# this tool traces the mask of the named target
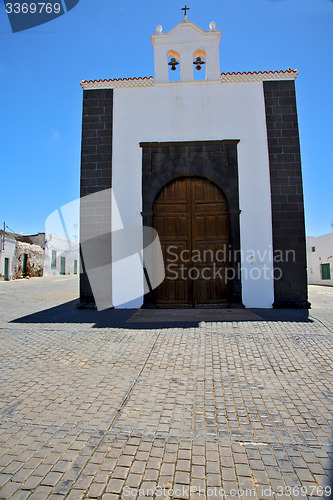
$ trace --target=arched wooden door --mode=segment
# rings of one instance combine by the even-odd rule
[[[227,201],[221,190],[212,181],[199,177],[187,177],[177,179],[166,185],[155,199],[153,223],[159,235],[163,252],[165,269],[165,278],[163,282],[154,292],[156,307],[163,308],[181,307],[185,308],[202,307],[228,307],[228,288],[225,273],[228,262],[229,239],[228,216],[228,206]]]

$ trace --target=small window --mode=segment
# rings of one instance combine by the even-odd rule
[[[315,252],[316,250],[314,245],[312,248],[312,252]]]
[[[57,254],[56,250],[52,250],[51,263],[51,268],[54,269],[56,268],[57,258]]]
[[[329,280],[331,279],[330,264],[328,263],[324,263],[326,264],[321,264],[321,274],[322,280]]]
[[[77,273],[77,260],[74,260],[74,275],[78,274]]]

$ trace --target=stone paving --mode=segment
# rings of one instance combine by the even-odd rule
[[[74,309],[78,283],[75,278],[58,278],[40,278],[0,284],[1,383],[0,390],[0,498],[17,500],[95,498],[106,500],[126,498],[221,499],[254,498],[264,500],[294,498],[325,499],[331,466],[329,460],[332,432],[333,289],[311,286],[314,305],[309,317],[302,311],[253,311],[253,318],[194,321],[163,323],[136,322],[130,319],[136,311],[81,311]]]

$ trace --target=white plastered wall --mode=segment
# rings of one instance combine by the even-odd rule
[[[268,151],[263,90],[262,82],[224,84],[207,82],[176,82],[169,84],[157,84],[153,87],[114,89],[112,185],[115,198],[124,226],[141,225],[142,197],[142,152],[139,142],[196,141],[234,139],[239,139],[238,150],[241,245],[244,258],[242,264],[242,290],[243,304],[247,307],[270,308],[274,300],[273,283],[271,204]],[[121,279],[113,275],[113,298],[123,294]],[[263,271],[260,279],[251,279],[250,274],[254,267],[262,269],[266,266],[265,277]],[[143,300],[141,296],[130,306],[141,307]],[[248,258],[252,252],[253,258]]]
[[[14,267],[16,263],[15,251],[16,249],[16,240],[12,237],[7,234],[5,237],[5,241],[4,250],[2,250],[2,241],[3,235],[0,235],[0,280],[4,279],[5,258],[9,259],[8,276],[9,280],[13,279],[14,271]]]
[[[308,283],[312,284],[328,286],[333,286],[333,232],[316,237],[307,237],[307,261]],[[330,264],[331,279],[322,280],[321,264]],[[314,251],[311,250],[314,246]]]

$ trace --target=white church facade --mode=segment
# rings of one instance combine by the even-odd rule
[[[81,254],[80,297],[81,307],[93,307],[96,302],[96,287],[100,281],[103,297],[103,308],[116,306],[125,307],[191,308],[196,307],[244,307],[264,308],[279,307],[308,308],[303,194],[295,88],[296,70],[243,73],[221,73],[219,50],[221,33],[212,22],[206,32],[185,17],[167,34],[158,25],[153,39],[155,77],[82,81],[83,97],[82,155],[81,166],[81,199],[103,192],[112,192],[103,205],[81,204]],[[126,282],[112,267],[113,238],[120,221],[123,227],[153,227],[158,233],[164,258],[165,278],[159,286],[146,292],[142,283],[142,293],[133,301],[122,300],[126,295]],[[137,276],[138,282],[145,281],[145,268]],[[94,279],[88,269],[95,269]],[[171,77],[179,74],[178,80]]]

